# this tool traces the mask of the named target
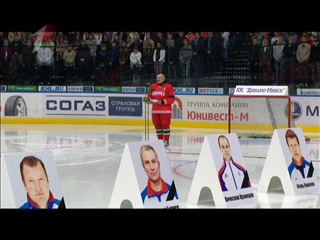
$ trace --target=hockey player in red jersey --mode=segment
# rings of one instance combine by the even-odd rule
[[[166,82],[164,74],[157,74],[157,83],[152,84],[150,87],[150,91],[144,99],[144,102],[152,104],[152,118],[153,124],[156,130],[157,138],[164,141],[165,147],[169,146],[170,134],[170,127],[172,116],[172,105],[175,100],[175,94],[174,89],[172,85]]]

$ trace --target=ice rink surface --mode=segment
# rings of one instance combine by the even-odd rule
[[[30,125],[17,124],[15,125],[1,125],[1,155],[24,152],[32,153],[37,151],[52,150],[57,169],[66,206],[69,209],[108,209],[124,147],[127,142],[134,142],[145,141],[146,135],[144,127],[131,126],[73,125],[63,125],[59,124],[53,125]],[[199,208],[217,208],[212,197],[204,201],[199,201],[197,205],[189,205],[187,200],[204,137],[227,132],[221,132],[210,129],[178,129],[172,129],[170,145],[166,150],[171,167],[176,186],[180,199],[180,208],[184,209]],[[242,152],[257,202],[253,204],[238,206],[234,208],[252,209],[263,208],[290,208],[320,208],[319,194],[293,195],[286,195],[282,189],[265,193],[256,192],[271,139],[239,138]],[[314,164],[317,180],[320,181],[320,167],[319,150],[320,140],[318,134],[304,134],[310,136],[311,140],[307,142],[310,157]],[[149,140],[156,140],[155,133],[150,125]]]

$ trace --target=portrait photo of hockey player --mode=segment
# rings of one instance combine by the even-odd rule
[[[42,151],[44,152],[24,153],[6,155],[5,158],[7,169],[11,184],[13,196],[15,200],[16,209],[17,208],[24,210],[51,209],[58,209],[65,208],[65,204],[60,185],[59,178],[51,151]]]
[[[223,157],[223,164],[218,172],[219,179],[222,191],[236,190],[238,189],[251,187],[251,182],[250,184],[248,173],[245,167],[241,163],[236,160],[232,154],[232,148],[228,139],[225,135],[220,135],[217,140],[218,140],[219,149]],[[235,156],[239,156],[237,153]]]
[[[165,148],[162,141],[157,140],[155,141],[150,141],[135,143],[128,143],[132,156],[136,156],[133,159],[141,195],[141,199],[145,208],[179,208],[179,197],[166,153]]]

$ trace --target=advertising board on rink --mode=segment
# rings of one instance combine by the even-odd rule
[[[94,86],[67,86],[67,92],[94,92]]]
[[[100,87],[96,87],[94,92],[68,92],[70,89],[65,92],[24,92],[29,89],[30,91],[39,90],[27,87],[22,89],[14,88],[9,85],[7,91],[1,91],[1,112],[2,123],[10,122],[9,118],[19,118],[22,120],[27,118],[50,119],[60,118],[69,119],[83,119],[95,121],[98,119],[131,120],[145,120],[145,106],[142,101],[146,94],[132,93],[116,93],[120,88]],[[253,122],[263,122],[266,111],[257,102],[244,100],[244,101],[234,103],[233,108],[237,108],[237,116],[229,116],[228,112],[229,100],[228,102],[229,95],[190,94],[196,90],[193,88],[177,88],[176,92],[176,99],[173,105],[173,114],[172,123],[177,124],[184,123],[211,124],[218,128],[225,128],[228,122],[228,118],[232,117],[243,124],[250,124]],[[296,126],[319,129],[320,103],[320,97],[298,96],[292,96],[292,118]],[[287,114],[288,106],[279,109],[280,114]],[[22,113],[21,110],[29,110]],[[180,91],[187,94],[177,93]],[[133,126],[136,121],[132,121]]]
[[[275,85],[267,86],[259,85],[257,86],[237,85],[234,91],[234,95],[253,95],[258,96],[256,95],[263,96],[284,96],[288,95],[288,86],[273,86]]]

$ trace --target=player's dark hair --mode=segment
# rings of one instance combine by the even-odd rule
[[[24,165],[31,167],[33,167],[37,166],[38,162],[41,165],[44,170],[45,174],[48,180],[48,177],[46,169],[42,160],[37,157],[33,156],[25,156],[20,163],[20,172],[23,182],[24,180],[23,169]]]
[[[221,135],[218,137],[218,141],[219,147],[220,149],[220,139],[223,138],[227,140],[229,147],[230,145],[229,141],[227,137],[223,135]]]
[[[296,138],[299,145],[300,145],[298,137],[294,131],[290,129],[288,129],[285,134],[286,141],[287,145],[289,145],[288,142],[287,138],[288,139],[289,138],[294,139],[292,138]]]

